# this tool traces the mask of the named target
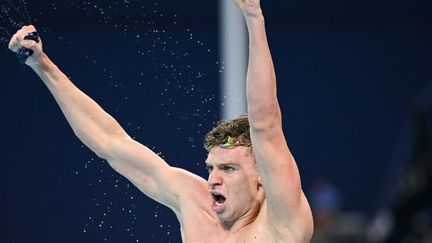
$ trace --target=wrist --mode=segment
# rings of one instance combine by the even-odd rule
[[[40,71],[45,71],[49,69],[50,69],[53,64],[45,53],[41,53],[37,59],[30,64],[29,65],[33,70],[37,72]]]
[[[264,22],[264,17],[261,12],[260,14],[245,14],[245,20],[247,25],[250,26],[250,25],[263,24]]]
[[[246,19],[247,18],[252,18],[250,19],[258,18],[262,18],[263,16],[262,10],[259,6],[256,6],[252,7],[248,7],[244,9],[243,8],[243,13]]]

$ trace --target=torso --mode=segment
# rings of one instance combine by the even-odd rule
[[[245,225],[235,232],[231,232],[223,229],[222,228],[216,214],[210,210],[211,198],[208,192],[202,193],[199,197],[195,191],[194,195],[187,200],[181,200],[181,214],[176,213],[181,226],[182,243],[247,243],[252,242],[261,243],[296,243],[301,241],[295,239],[291,230],[277,225],[277,224],[267,222],[267,210],[266,203],[264,203],[257,217],[251,222]],[[195,200],[190,200],[192,198]]]
[[[293,237],[289,232],[285,232],[283,235],[276,236],[261,220],[259,215],[255,221],[236,232],[229,232],[221,230],[218,219],[207,214],[207,212],[201,212],[199,216],[194,213],[200,213],[192,211],[184,215],[180,223],[181,225],[181,231],[183,243],[245,243],[253,242],[260,243],[285,243],[296,242]]]

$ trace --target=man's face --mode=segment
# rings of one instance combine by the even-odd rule
[[[212,209],[222,221],[233,222],[246,215],[258,201],[257,197],[257,193],[260,186],[258,172],[256,168],[255,161],[251,148],[242,146],[226,149],[215,146],[209,153],[206,162],[206,166],[209,172],[208,184],[210,192],[212,195]]]

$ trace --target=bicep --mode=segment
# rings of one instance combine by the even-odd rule
[[[129,138],[118,139],[110,144],[110,152],[106,159],[115,170],[125,177],[147,196],[156,201],[174,210],[178,210],[179,206],[179,190],[175,189],[178,184],[191,184],[191,188],[195,184],[197,179],[180,169],[169,166],[162,158],[145,146]]]

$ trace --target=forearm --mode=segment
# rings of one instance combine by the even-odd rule
[[[249,36],[249,59],[247,75],[246,91],[248,104],[248,111],[251,127],[253,129],[269,128],[273,125],[280,126],[280,111],[277,99],[276,90],[276,78],[273,63],[266,36],[264,18],[261,14],[254,16],[246,16],[246,20]]]
[[[59,68],[43,53],[41,62],[31,67],[42,80],[54,97],[74,132],[83,143],[101,157],[105,157],[105,152],[107,148],[110,138],[117,137],[126,137],[127,135],[118,123],[95,102],[89,97],[75,86]]]

